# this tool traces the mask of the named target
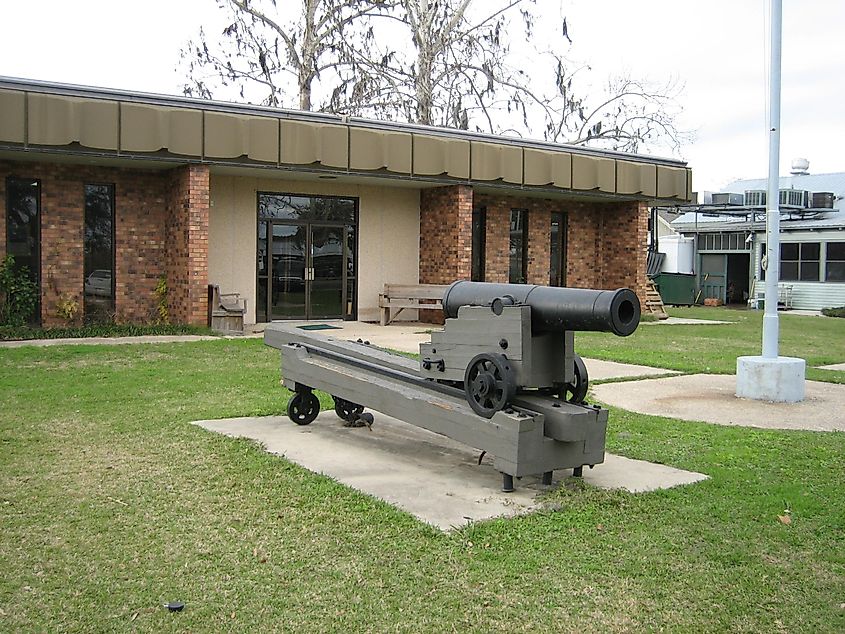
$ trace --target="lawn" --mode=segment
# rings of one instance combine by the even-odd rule
[[[453,631],[799,631],[842,632],[845,624],[845,434],[729,428],[612,411],[608,440],[610,451],[707,473],[712,479],[692,486],[640,495],[597,490],[571,480],[547,498],[545,510],[525,517],[481,523],[452,533],[442,534],[400,511],[262,451],[257,445],[212,434],[188,424],[195,419],[280,413],[287,397],[278,383],[278,356],[256,340],[224,340],[181,344],[0,350],[0,631]],[[710,337],[702,326],[673,326],[674,340],[694,339],[706,358],[677,360],[643,349],[660,340],[658,326],[644,326],[631,342],[636,362],[723,371],[732,347],[733,325]],[[580,342],[589,355],[626,359],[615,340],[599,335]],[[793,330],[815,341],[823,319]],[[176,599],[186,602],[185,612],[169,614],[161,604]],[[812,351],[814,358],[836,361],[830,345]]]
[[[626,338],[613,337],[603,333],[576,333],[576,350],[584,357],[633,363],[690,372],[704,372],[718,374],[735,374],[737,356],[761,354],[762,311],[756,311],[703,307],[669,308],[670,316],[732,322],[728,325],[671,325],[656,323],[643,323],[634,334]],[[845,383],[845,372],[820,370],[813,366],[845,363],[845,319],[815,317],[780,314],[780,355],[804,358],[807,363],[807,379]]]

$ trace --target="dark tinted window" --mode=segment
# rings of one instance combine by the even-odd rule
[[[472,244],[471,279],[474,281],[485,281],[486,256],[485,254],[486,248],[486,208],[480,208],[473,211],[472,222]]]
[[[833,282],[845,282],[845,242],[829,242],[826,246],[826,267],[825,280]]]
[[[7,237],[6,254],[14,256],[17,267],[26,267],[29,272],[30,279],[37,282],[39,274],[39,225],[40,185],[38,181],[27,179],[17,179],[9,178],[6,183],[7,192],[6,227]]]
[[[526,283],[527,279],[526,270],[528,211],[523,209],[512,209],[510,220],[509,261],[509,283]]]
[[[84,278],[83,287],[85,320],[89,323],[96,322],[100,323],[112,321],[114,316],[114,185],[86,185],[84,191],[85,202],[83,243],[84,251]]]
[[[567,231],[566,214],[559,212],[552,212],[551,217],[550,256],[550,279],[549,284],[552,286],[565,286],[566,282],[565,278],[566,274],[566,233]]]
[[[267,219],[304,221],[317,223],[322,222],[353,224],[355,220],[355,203],[354,199],[262,193],[259,197],[259,217]]]

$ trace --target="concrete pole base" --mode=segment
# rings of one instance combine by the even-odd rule
[[[803,400],[805,395],[805,360],[798,358],[780,356],[775,358],[758,356],[737,357],[737,371],[736,396],[756,400],[779,402],[799,402]]]

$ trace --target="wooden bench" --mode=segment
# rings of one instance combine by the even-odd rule
[[[208,320],[209,326],[213,331],[228,334],[244,334],[244,318],[247,311],[247,300],[240,297],[239,293],[221,293],[218,285],[210,284],[208,290]]]
[[[380,324],[384,326],[390,324],[405,308],[421,310],[442,310],[442,297],[449,285],[437,285],[423,284],[413,285],[385,284],[383,293],[379,294]],[[391,317],[391,309],[399,309],[394,313]]]

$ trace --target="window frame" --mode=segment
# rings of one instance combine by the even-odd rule
[[[111,209],[111,312],[115,315],[117,307],[116,285],[117,277],[117,260],[116,253],[117,249],[116,232],[117,219],[116,200],[116,184],[105,182],[83,182],[83,189],[82,256],[83,254],[82,271],[82,286],[83,320],[87,320],[85,300],[84,284],[87,277],[85,263],[85,238],[87,203],[87,187],[105,187],[109,188]]]
[[[844,269],[845,267],[845,252],[843,252],[842,258],[831,259],[829,255],[829,245],[834,244],[842,245],[844,251],[845,249],[845,241],[835,240],[824,242],[825,246],[824,250],[825,254],[824,263],[825,263],[824,270],[824,282],[827,283],[838,284],[845,283],[845,271],[843,271],[842,279],[831,280],[829,276],[829,270],[828,265],[831,261],[837,263],[841,263]]]
[[[528,283],[528,244],[529,222],[529,209],[516,207],[510,209],[509,220],[509,245],[508,274],[509,283]],[[522,281],[512,279],[511,273],[512,269],[511,263],[513,255],[510,252],[510,240],[511,236],[514,232],[513,227],[514,212],[518,212],[522,220],[521,225],[521,235],[520,239],[521,245],[520,269]]]

